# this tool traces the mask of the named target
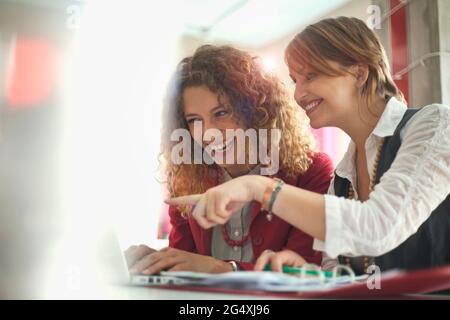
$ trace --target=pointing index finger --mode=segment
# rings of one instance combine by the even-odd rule
[[[195,195],[190,195],[177,197],[169,199],[164,200],[165,203],[171,205],[195,205],[200,199],[202,195],[200,194],[193,194]]]

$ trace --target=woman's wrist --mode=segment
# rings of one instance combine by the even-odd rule
[[[215,268],[211,271],[214,273],[219,273],[230,272],[234,271],[233,268],[233,267],[229,262],[220,260],[215,261],[217,262]]]
[[[267,177],[256,175],[250,175],[252,176],[247,176],[247,187],[250,191],[252,200],[262,203],[265,190],[273,183],[273,180]]]

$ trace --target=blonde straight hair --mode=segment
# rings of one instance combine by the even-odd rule
[[[306,68],[311,72],[328,76],[343,76],[347,71],[348,67],[358,64],[367,65],[369,72],[367,81],[361,91],[361,96],[369,107],[376,96],[381,97],[386,103],[391,97],[395,97],[401,101],[405,102],[404,96],[392,79],[388,61],[385,50],[376,34],[360,19],[348,17],[325,19],[310,25],[294,37],[285,50],[286,63],[293,68],[299,65]],[[330,66],[330,61],[335,62],[344,68]]]

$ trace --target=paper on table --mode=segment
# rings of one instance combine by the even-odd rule
[[[348,276],[342,276],[326,280],[318,278],[301,278],[276,272],[263,272],[245,271],[231,272],[219,274],[212,274],[192,272],[184,272],[161,272],[161,274],[174,276],[187,279],[195,280],[195,285],[204,286],[229,288],[238,289],[289,292],[310,291],[327,290],[356,281],[361,280],[366,278],[366,276],[356,278]]]

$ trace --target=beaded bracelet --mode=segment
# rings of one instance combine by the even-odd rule
[[[268,221],[272,220],[273,215],[272,211],[274,202],[275,202],[276,198],[282,187],[285,184],[284,181],[278,178],[274,178],[274,184],[266,189],[264,195],[262,205],[263,209],[267,210],[268,212],[266,217]],[[269,196],[270,194],[270,200],[269,198],[268,200]]]

